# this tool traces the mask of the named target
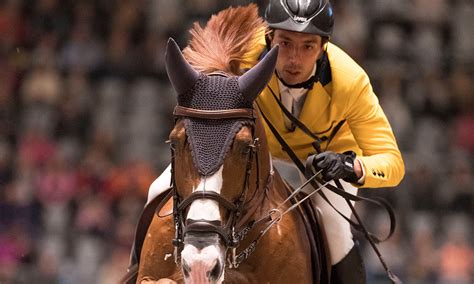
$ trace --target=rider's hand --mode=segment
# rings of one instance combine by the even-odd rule
[[[342,179],[348,182],[352,183],[356,183],[359,179],[354,169],[354,164],[356,156],[355,152],[349,151],[345,152],[342,154],[328,151],[316,155],[315,159],[313,161],[313,165],[317,171],[322,170],[322,176],[325,181],[328,181],[338,179]]]

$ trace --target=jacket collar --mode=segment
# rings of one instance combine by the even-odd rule
[[[314,85],[313,89],[308,92],[304,105],[301,111],[299,119],[301,121],[309,126],[322,119],[322,116],[326,113],[331,101],[331,97],[324,87],[319,82]],[[272,112],[267,116],[273,117],[272,121],[274,121],[280,124],[280,129],[284,129],[283,114],[278,105],[274,100],[269,89],[265,93],[267,105],[264,108]],[[278,98],[281,100],[279,85],[277,75],[273,75],[271,80],[267,88],[271,88]]]

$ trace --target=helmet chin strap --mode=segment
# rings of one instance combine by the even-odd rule
[[[314,74],[310,78],[303,82],[295,84],[289,84],[282,79],[279,75],[277,71],[275,69],[275,73],[277,77],[282,83],[285,86],[289,88],[303,88],[309,90],[311,90],[313,87],[314,83],[317,83],[319,80],[317,74],[318,72],[317,67]]]
[[[320,76],[322,71],[326,66],[327,56],[326,57],[327,51],[327,42],[324,47],[324,51],[321,57],[317,60],[316,64],[316,68],[314,74],[309,78],[307,80],[300,83],[294,84],[289,84],[282,79],[279,75],[276,69],[275,68],[275,73],[277,77],[282,83],[285,86],[289,88],[303,88],[308,90],[312,90],[313,87],[315,83],[316,83],[320,80]]]
[[[300,83],[294,84],[289,84],[282,79],[275,68],[275,73],[277,77],[282,83],[285,86],[289,88],[303,88],[308,90],[312,90],[314,84],[320,80],[320,75],[322,71],[325,67],[327,58],[324,59],[327,52],[327,41],[323,48],[323,52],[322,56],[318,59],[316,64],[317,66],[313,75],[306,80]],[[265,34],[266,49],[262,55],[267,53],[271,49],[271,45],[273,34],[273,29],[270,34]]]

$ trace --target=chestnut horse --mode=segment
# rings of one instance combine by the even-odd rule
[[[255,4],[246,7],[230,8],[211,18],[203,30],[197,23],[191,33],[193,37],[183,55],[175,42],[169,39],[165,58],[168,76],[178,96],[178,104],[175,110],[175,125],[169,136],[172,156],[172,188],[167,197],[174,196],[156,211],[141,246],[137,283],[264,283],[316,283],[321,279],[321,273],[315,271],[311,237],[307,231],[307,219],[299,207],[282,217],[281,212],[285,212],[293,204],[286,201],[291,190],[273,168],[263,126],[257,111],[253,109],[255,99],[267,83],[274,71],[278,48],[274,48],[255,66],[239,77],[245,53],[254,48],[256,34],[266,27],[258,16]]]

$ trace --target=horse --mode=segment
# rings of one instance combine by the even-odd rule
[[[167,74],[176,93],[178,103],[174,111],[175,124],[169,135],[171,154],[172,188],[162,194],[156,211],[139,248],[140,254],[137,283],[318,283],[329,276],[323,276],[330,266],[322,245],[318,245],[319,271],[315,269],[314,243],[322,244],[322,232],[316,235],[308,232],[308,217],[299,206],[294,210],[288,210],[292,205],[288,198],[292,190],[273,167],[261,117],[254,101],[271,77],[276,63],[278,47],[274,48],[254,67],[242,74],[241,67],[245,61],[244,54],[253,48],[255,41],[254,35],[265,27],[254,4],[244,7],[229,8],[212,17],[204,29],[195,24],[189,46],[182,52],[174,40],[168,40],[165,58]]]

